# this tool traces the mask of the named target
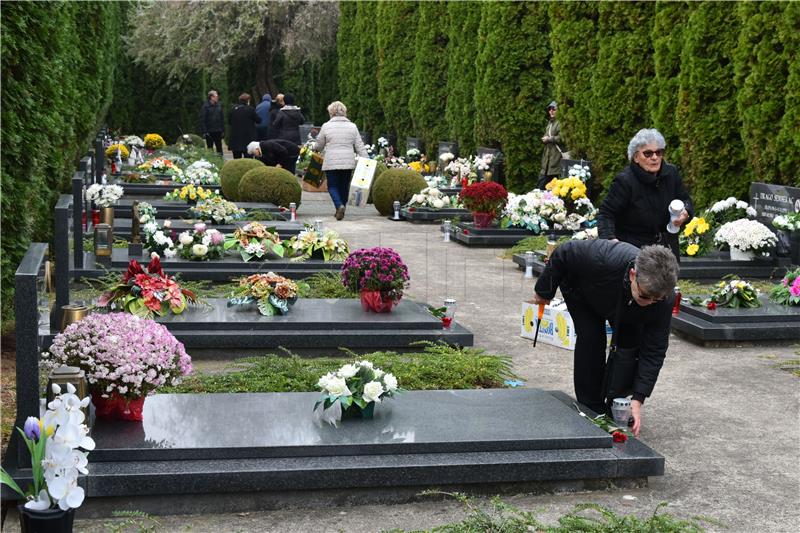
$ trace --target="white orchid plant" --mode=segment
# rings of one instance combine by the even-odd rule
[[[50,402],[43,418],[28,417],[24,425],[24,429],[17,428],[31,455],[31,467],[33,483],[27,492],[23,491],[8,473],[3,469],[1,473],[2,483],[8,486],[26,500],[25,507],[32,510],[42,511],[57,507],[63,510],[79,507],[83,502],[85,496],[83,488],[78,485],[78,474],[88,474],[88,451],[95,449],[95,442],[88,436],[89,432],[82,409],[89,405],[91,397],[77,398],[75,387],[71,384],[66,384],[67,392],[63,394],[59,385],[55,384],[51,388],[57,396]]]
[[[398,388],[398,382],[395,376],[376,367],[369,361],[364,360],[348,364],[346,364],[335,372],[329,372],[320,378],[317,385],[321,390],[323,396],[314,404],[314,411],[322,404],[324,412],[338,403],[339,413],[335,413],[333,420],[341,420],[341,411],[356,405],[362,409],[366,408],[372,402],[379,403],[386,398],[391,398],[395,394],[403,391]]]
[[[93,202],[99,207],[110,207],[116,204],[125,192],[122,186],[109,184],[105,185],[99,184],[93,184],[86,189],[86,200]]]
[[[412,208],[430,208],[434,209],[451,208],[458,208],[457,197],[451,197],[441,192],[438,188],[430,187],[426,187],[416,194],[415,193],[405,207]]]
[[[715,244],[720,245],[725,245],[743,251],[751,251],[757,254],[766,256],[777,245],[777,236],[768,228],[763,224],[754,220],[746,219],[741,219],[723,224],[717,231],[714,237]]]

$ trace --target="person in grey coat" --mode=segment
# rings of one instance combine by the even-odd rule
[[[344,216],[353,171],[356,166],[356,156],[367,157],[367,153],[356,125],[347,119],[347,108],[341,101],[334,101],[327,108],[331,119],[323,124],[316,138],[315,151],[323,151],[323,162],[322,169],[325,173],[328,184],[329,193],[336,209],[335,216],[337,220],[341,220]]]

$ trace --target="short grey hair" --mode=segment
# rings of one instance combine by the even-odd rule
[[[260,142],[256,141],[252,141],[254,142],[250,142],[247,146],[247,153],[251,155],[254,155],[256,150],[261,148],[260,147]]]
[[[665,139],[661,133],[656,129],[640,129],[629,142],[627,154],[629,162],[633,160],[633,155],[643,146],[650,144],[656,144],[658,149],[666,149],[666,144]]]
[[[657,297],[667,297],[673,294],[674,288],[677,284],[679,268],[675,256],[671,250],[663,246],[658,245],[644,246],[635,260],[635,268],[637,279],[640,285],[644,286],[648,292]]]
[[[345,105],[340,101],[334,101],[326,108],[331,118],[336,116],[340,116],[347,117],[347,109]]]

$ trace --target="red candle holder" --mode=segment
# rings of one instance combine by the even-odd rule
[[[91,213],[92,225],[96,225],[100,223],[100,210],[98,209],[93,209]]]
[[[674,316],[679,314],[682,297],[682,295],[679,288],[677,286],[675,289],[675,297],[672,311],[672,315]]]

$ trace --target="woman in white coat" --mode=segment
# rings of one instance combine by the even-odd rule
[[[334,101],[327,108],[331,119],[323,124],[316,139],[314,150],[323,152],[323,162],[322,169],[325,173],[327,180],[329,193],[336,209],[335,216],[338,221],[344,217],[352,175],[356,165],[356,156],[368,157],[356,125],[347,119],[347,108],[341,101]]]

